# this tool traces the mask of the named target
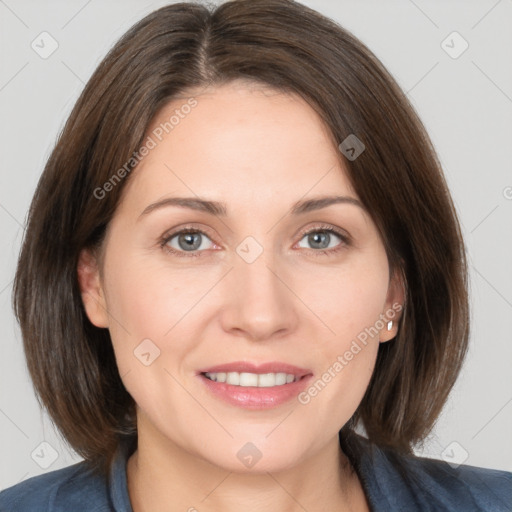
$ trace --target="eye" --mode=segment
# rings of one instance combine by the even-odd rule
[[[199,256],[195,253],[203,250],[212,248],[213,243],[206,233],[197,229],[192,229],[184,229],[165,237],[162,241],[162,246],[170,252],[175,253],[181,256]]]
[[[330,227],[328,228],[316,228],[306,232],[298,243],[299,247],[314,249],[318,252],[325,253],[333,253],[349,244],[349,240],[347,236]]]
[[[178,256],[182,256],[199,257],[204,250],[215,248],[215,244],[205,232],[196,228],[189,227],[180,230],[173,233],[164,235],[160,242],[161,247],[168,252]],[[350,237],[342,233],[331,227],[317,227],[302,234],[301,240],[297,243],[299,247],[312,249],[315,255],[332,254],[350,245]]]

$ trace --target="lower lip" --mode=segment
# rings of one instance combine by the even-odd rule
[[[216,382],[209,379],[202,374],[198,374],[199,377],[213,394],[231,405],[249,409],[266,409],[276,407],[287,402],[292,399],[297,397],[300,392],[304,390],[313,375],[303,376],[299,381],[272,387],[257,387],[249,386],[245,387]]]

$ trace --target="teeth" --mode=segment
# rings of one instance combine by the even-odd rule
[[[294,382],[296,380],[300,380],[292,374],[280,373],[273,373],[259,374],[244,372],[239,373],[237,372],[217,372],[208,372],[204,375],[212,381],[221,382],[225,382],[228,384],[244,387],[269,387],[278,386]]]
[[[258,386],[259,377],[257,374],[249,373],[244,372],[239,374],[239,380],[238,384],[241,386]]]
[[[278,385],[282,385],[284,382],[279,381],[283,379],[278,379],[278,374],[268,373],[266,374],[260,374],[257,379],[257,385],[260,387],[270,387]],[[286,381],[286,374],[280,374],[280,376],[284,376]]]
[[[226,375],[226,382],[227,384],[236,385],[240,385],[240,374],[235,372],[228,372]]]

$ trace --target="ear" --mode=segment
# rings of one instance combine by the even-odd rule
[[[395,338],[398,332],[398,327],[399,321],[403,313],[405,302],[405,284],[403,276],[400,270],[396,270],[393,274],[390,280],[385,306],[381,317],[384,323],[383,329],[381,329],[379,339],[380,342],[386,342]]]
[[[97,259],[91,250],[87,249],[83,249],[80,254],[77,269],[77,274],[82,300],[88,317],[92,324],[103,329],[108,327],[108,315],[104,292],[100,277]]]

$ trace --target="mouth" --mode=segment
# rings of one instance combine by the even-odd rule
[[[264,363],[258,365],[246,362],[234,362],[203,369],[197,373],[201,380],[212,393],[216,397],[232,405],[250,409],[262,409],[277,406],[286,402],[297,396],[305,387],[313,375],[310,370],[279,362]]]

